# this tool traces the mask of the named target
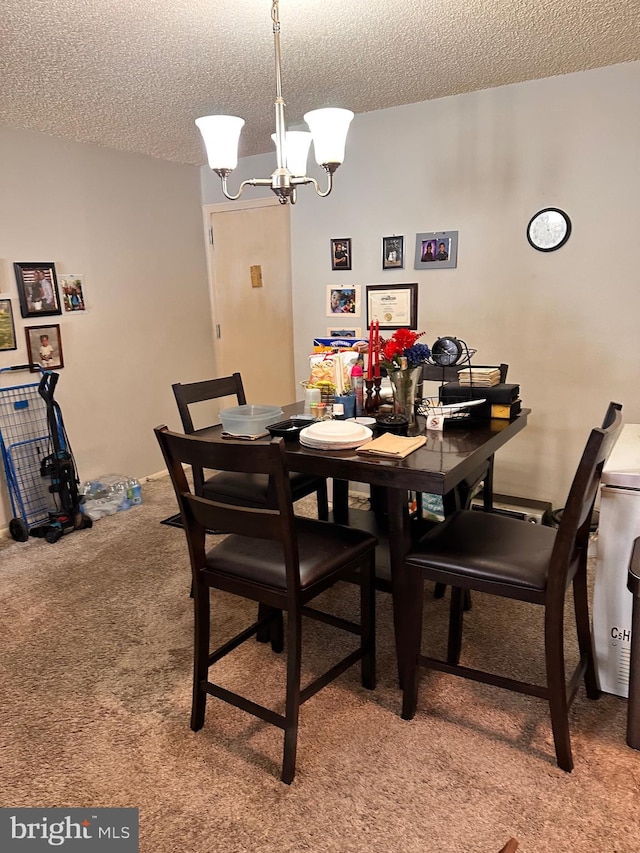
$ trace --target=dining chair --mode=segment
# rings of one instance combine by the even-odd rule
[[[546,699],[549,705],[557,762],[563,770],[570,772],[573,767],[568,718],[568,711],[583,676],[588,697],[594,699],[600,696],[596,678],[588,608],[586,570],[591,517],[603,466],[620,432],[622,422],[621,405],[612,403],[608,408],[604,426],[592,429],[579,463],[558,528],[529,524],[500,515],[460,509],[434,527],[406,554],[403,567],[408,583],[413,586],[415,606],[406,615],[410,639],[403,653],[403,718],[412,719],[417,709],[419,671],[424,667]],[[544,606],[544,650],[546,669],[546,685],[533,684],[460,665],[462,634],[462,590],[471,590]],[[425,580],[451,585],[452,591],[446,661],[437,659],[421,653],[422,615],[422,585]],[[568,681],[565,671],[563,621],[565,595],[572,584],[580,661]]]
[[[203,469],[194,469],[193,474],[195,493],[213,500],[221,500],[238,505],[261,507],[275,503],[275,496],[273,486],[268,477],[255,474],[228,472],[212,473],[205,477]],[[240,373],[236,372],[229,376],[185,384],[176,382],[172,387],[185,434],[193,434],[195,430],[191,407],[197,404],[229,397],[235,398],[237,405],[246,405],[246,398]],[[293,472],[289,473],[293,502],[316,492],[318,518],[328,520],[328,498],[326,477]]]
[[[362,686],[375,689],[375,596],[374,583],[376,538],[365,532],[329,522],[295,516],[283,440],[279,437],[266,444],[238,441],[214,442],[168,431],[166,425],[154,429],[172,481],[187,538],[192,572],[195,620],[191,728],[196,732],[204,726],[207,695],[212,695],[285,731],[281,780],[288,784],[294,779],[300,705],[360,660]],[[212,681],[210,668],[252,636],[268,621],[277,624],[276,613],[287,612],[286,643],[287,651],[285,713],[276,712]],[[191,491],[182,465],[237,473],[258,474],[273,479],[275,504],[259,508],[234,505],[209,499]],[[301,685],[302,616],[315,619],[359,636],[359,646],[305,686]],[[264,605],[267,614],[218,647],[210,651],[210,589],[217,589]],[[339,581],[349,579],[358,570],[360,583],[360,624],[308,606],[315,597]],[[207,527],[230,532],[208,551],[205,545]],[[247,680],[252,686],[261,681],[260,662],[253,671],[247,671]],[[272,640],[273,651],[282,651],[281,637],[274,634]]]

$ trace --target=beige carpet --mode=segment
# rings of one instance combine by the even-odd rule
[[[192,625],[187,555],[183,532],[158,523],[176,510],[167,480],[143,485],[144,505],[98,521],[92,530],[73,533],[53,546],[39,540],[0,543],[1,670],[0,799],[4,806],[138,806],[143,853],[281,851],[496,853],[512,835],[519,839],[521,853],[638,853],[640,849],[639,793],[640,755],[625,745],[626,702],[610,695],[591,703],[581,690],[571,713],[576,770],[567,775],[556,767],[545,703],[435,673],[423,679],[417,716],[411,723],[400,719],[389,595],[378,593],[379,688],[373,693],[361,689],[357,670],[351,670],[302,707],[296,780],[290,788],[278,781],[283,739],[279,731],[211,698],[203,731],[189,730]],[[500,669],[515,660],[523,676],[533,667],[540,626],[537,609],[477,595],[466,619],[466,661],[479,661],[492,655]],[[249,683],[253,699],[282,703],[283,658],[252,641],[220,666],[220,681],[233,687]],[[307,624],[305,671],[315,671],[343,649],[328,626]],[[252,616],[253,607],[216,594],[214,640]],[[447,602],[434,600],[428,590],[425,634],[441,633]],[[349,613],[355,608],[355,588],[344,585],[326,595],[327,602]]]

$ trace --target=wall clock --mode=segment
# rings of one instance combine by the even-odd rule
[[[571,222],[568,215],[560,209],[548,207],[539,211],[532,217],[527,226],[527,238],[531,246],[538,251],[547,252],[555,251],[565,244],[571,234]]]

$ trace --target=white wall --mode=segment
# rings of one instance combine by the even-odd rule
[[[170,384],[212,376],[212,324],[208,293],[198,169],[145,157],[67,141],[40,134],[0,127],[0,295],[12,298],[19,350],[0,353],[0,367],[27,362],[24,327],[44,323],[60,323],[65,366],[60,372],[57,394],[82,480],[113,472],[139,477],[158,471],[164,466],[151,428],[161,422],[177,429],[179,422]],[[40,319],[39,323],[21,318],[12,263],[54,261],[57,273],[83,273],[87,311]],[[0,374],[0,385],[29,383],[35,379],[32,373]],[[1,475],[0,528],[5,525],[10,512],[4,479]]]
[[[311,338],[326,330],[325,303],[327,284],[419,283],[419,327],[429,345],[441,334],[455,334],[477,349],[476,363],[508,362],[510,381],[520,383],[524,405],[533,409],[528,428],[497,456],[496,491],[549,500],[561,507],[589,429],[601,419],[609,399],[622,401],[626,422],[640,423],[638,320],[640,302],[636,243],[640,227],[638,144],[640,137],[640,62],[521,84],[355,116],[348,142],[345,163],[336,174],[336,187],[329,199],[316,199],[309,188],[301,190],[292,218],[292,238],[297,378],[305,378]],[[549,254],[533,251],[525,237],[526,223],[535,212],[548,205],[565,209],[573,222],[573,233],[564,248]],[[458,230],[459,236],[458,267],[453,270],[416,271],[412,268],[416,232]],[[381,270],[381,238],[393,234],[405,235],[405,270]],[[353,271],[331,272],[329,248],[331,237],[352,237]]]

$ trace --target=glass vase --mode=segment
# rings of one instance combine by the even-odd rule
[[[405,417],[410,425],[415,423],[415,404],[417,392],[421,383],[423,370],[422,366],[387,371],[392,385],[394,402],[394,414]]]

